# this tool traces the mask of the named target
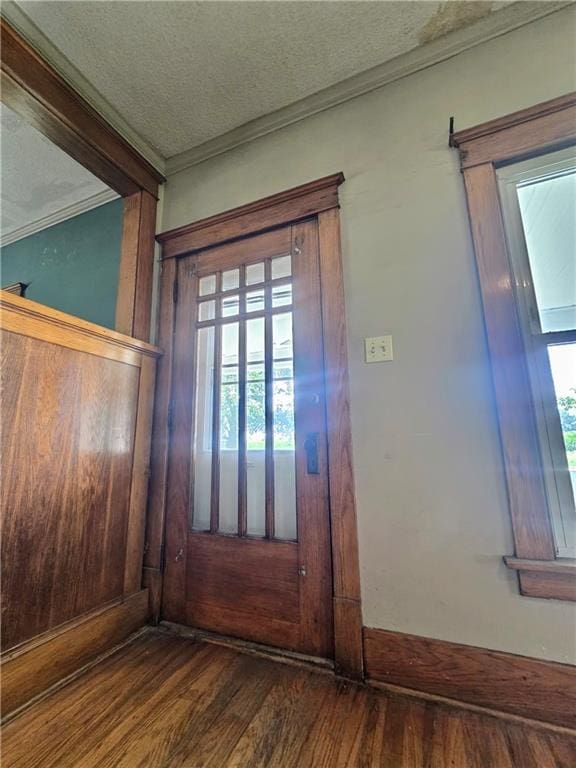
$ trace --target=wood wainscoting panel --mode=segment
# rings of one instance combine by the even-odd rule
[[[0,334],[2,361],[2,402],[1,572],[2,650],[7,651],[72,619],[141,589],[144,533],[155,362],[159,349],[2,291],[0,298]]]
[[[394,685],[571,728],[576,728],[576,667],[538,659],[379,629],[364,628],[364,654],[367,677],[371,680]]]
[[[1,554],[3,649],[7,649],[123,594],[126,520],[130,496],[131,454],[135,425],[139,369],[8,332],[2,333],[3,412],[11,417],[3,420],[2,449],[4,472],[2,487],[3,524]]]
[[[75,672],[100,655],[120,643],[145,624],[148,608],[148,595],[146,589],[135,594],[76,619],[3,655],[1,659],[1,710],[3,718],[69,675]]]

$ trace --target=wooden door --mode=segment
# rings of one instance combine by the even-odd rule
[[[333,656],[332,596],[321,304],[317,223],[315,219],[196,253],[178,262],[171,414],[171,437],[167,505],[167,550],[162,615],[166,619],[215,632],[324,657]]]

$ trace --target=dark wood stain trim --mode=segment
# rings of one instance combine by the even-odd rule
[[[525,596],[576,602],[576,574],[565,572],[561,573],[557,572],[538,572],[528,569],[518,569],[518,574],[521,594]]]
[[[570,728],[576,728],[576,668],[569,665],[406,634],[378,629],[364,628],[364,650],[367,678],[510,713]]]
[[[0,19],[1,44],[0,59],[4,86],[2,100],[122,196],[144,189],[156,197],[159,183],[165,178],[109,125],[104,120],[18,33],[5,19]]]
[[[363,674],[361,633],[362,629],[360,579],[354,482],[348,376],[347,335],[345,312],[344,283],[341,252],[339,211],[335,209],[320,214],[318,218],[324,347],[324,361],[327,417],[329,481],[330,492],[333,580],[334,587],[335,655],[341,673],[354,678],[361,678]]]
[[[158,362],[154,404],[151,449],[151,475],[149,487],[144,553],[144,569],[143,584],[150,590],[150,616],[153,623],[159,620],[163,575],[162,571],[165,531],[169,447],[170,441],[169,412],[171,399],[173,360],[175,305],[173,300],[177,261],[169,261],[161,265],[158,328],[158,336],[162,342],[164,353]]]
[[[465,182],[482,297],[497,403],[516,553],[519,557],[547,560],[554,559],[554,540],[548,513],[547,500],[542,473],[536,470],[541,464],[541,459],[530,383],[525,361],[525,347],[518,319],[503,222],[501,213],[496,176],[492,164],[487,164],[465,170]]]
[[[122,239],[115,321],[116,330],[139,339],[148,340],[150,336],[151,324],[151,303],[153,283],[154,248],[154,237],[156,221],[156,199],[144,189],[124,198],[123,232]]]
[[[576,105],[576,91],[568,94],[510,114],[506,116],[489,121],[470,128],[455,132],[452,136],[451,142],[454,147],[459,148],[464,144],[507,129],[566,109]]]
[[[255,234],[313,216],[323,211],[338,207],[338,187],[344,180],[343,174],[339,173],[291,189],[263,199],[158,235],[157,239],[162,245],[162,259],[187,255],[195,251],[214,246],[230,241]]]
[[[139,628],[145,625],[148,607],[147,590],[142,590],[75,619],[18,647],[3,655],[1,664],[2,686],[1,694],[3,718],[62,679],[77,670],[109,648],[119,643]]]
[[[453,135],[451,144],[459,148],[484,311],[499,418],[515,546],[516,558],[505,558],[506,565],[518,572],[521,594],[528,596],[576,601],[576,578],[574,568],[568,568],[555,559],[555,545],[541,467],[541,459],[532,394],[525,359],[525,347],[518,317],[495,168],[497,164],[547,152],[576,143],[576,92],[563,96]]]

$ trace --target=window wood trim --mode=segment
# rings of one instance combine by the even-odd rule
[[[165,178],[92,108],[33,48],[5,19],[0,18],[0,39],[1,101],[124,198],[124,219],[115,327],[120,332],[144,340],[150,337],[153,256],[158,186]]]
[[[145,565],[146,585],[153,585],[156,596],[161,592],[162,533],[165,526],[168,454],[170,435],[168,405],[173,353],[174,299],[177,293],[176,258],[211,245],[217,245],[307,218],[317,217],[320,260],[320,272],[326,392],[332,557],[335,657],[335,668],[345,676],[360,679],[363,675],[362,624],[355,498],[351,452],[352,448],[348,382],[347,342],[344,305],[344,290],[341,253],[338,186],[345,180],[343,174],[339,173],[159,235],[157,239],[162,245],[162,269],[159,342],[164,351],[159,370],[153,442],[156,448],[153,460]],[[156,597],[153,615],[158,616],[160,600]]]
[[[576,566],[556,559],[554,538],[544,483],[533,398],[526,361],[525,345],[518,314],[495,168],[500,165],[551,152],[576,143],[576,92],[496,120],[453,134],[451,144],[459,149],[479,279],[497,404],[515,548],[515,558],[504,558],[507,566],[519,572],[520,591],[525,595],[576,601]]]

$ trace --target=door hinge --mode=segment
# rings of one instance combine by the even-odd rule
[[[165,567],[165,546],[163,543],[160,548],[159,569],[160,573],[164,575]]]
[[[174,279],[173,288],[173,303],[176,304],[178,303],[179,288],[178,279],[176,278]]]

